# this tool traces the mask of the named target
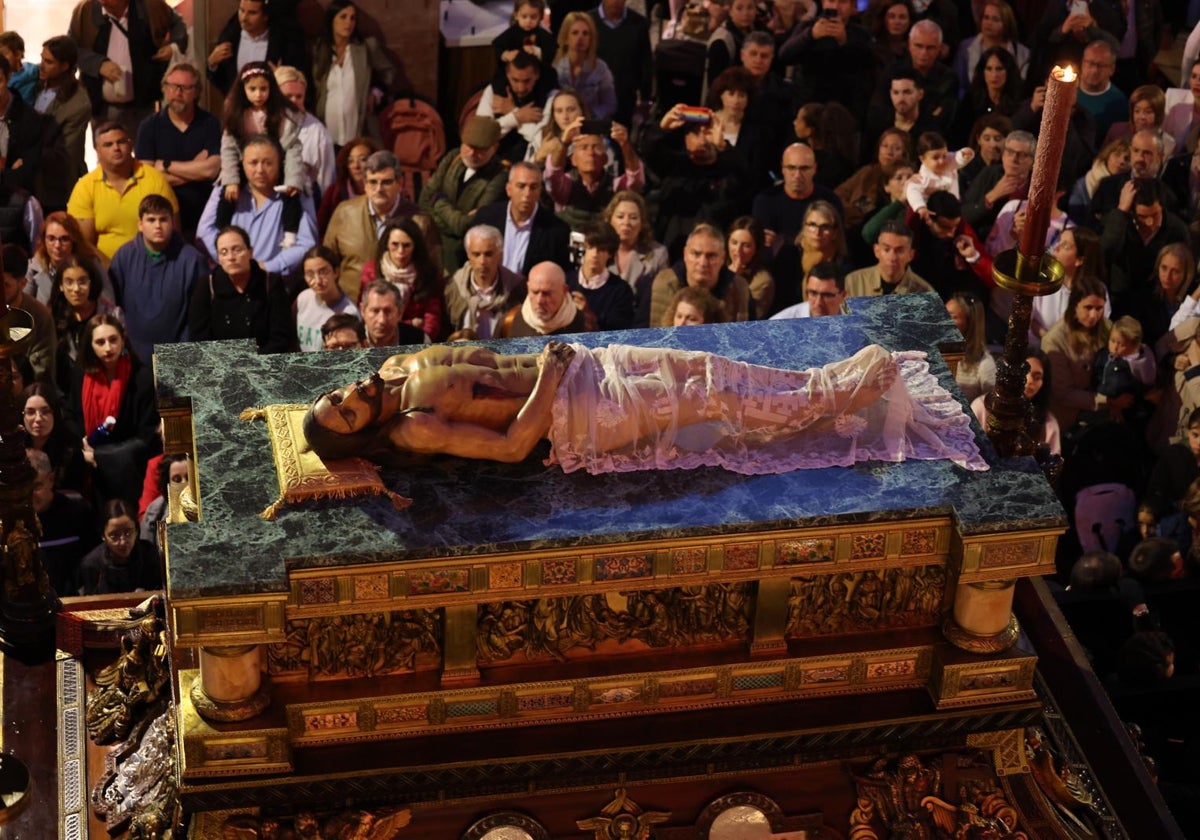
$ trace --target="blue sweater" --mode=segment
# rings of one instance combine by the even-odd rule
[[[193,246],[184,243],[177,231],[164,253],[155,256],[148,251],[140,234],[117,250],[112,259],[109,272],[118,303],[123,307],[131,344],[139,357],[148,363],[155,344],[188,341],[188,306],[196,282],[207,282],[207,260]]]

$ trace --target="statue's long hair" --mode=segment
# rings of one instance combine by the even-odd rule
[[[387,467],[401,468],[410,465],[428,462],[429,456],[396,450],[389,440],[389,431],[394,423],[402,422],[407,414],[431,410],[420,406],[405,410],[381,425],[370,426],[356,433],[342,433],[333,431],[322,425],[315,419],[314,410],[319,397],[307,410],[302,422],[303,432],[312,451],[325,461],[355,457],[362,458]]]

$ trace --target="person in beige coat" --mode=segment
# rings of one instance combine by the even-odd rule
[[[338,205],[331,218],[322,243],[340,258],[339,283],[344,291],[355,303],[359,302],[362,283],[361,273],[364,265],[376,258],[379,238],[389,220],[401,216],[412,216],[418,209],[402,195],[398,160],[388,150],[372,153],[364,166],[364,195],[347,200]]]

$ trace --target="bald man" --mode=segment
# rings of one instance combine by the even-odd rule
[[[527,293],[524,303],[514,307],[506,314],[498,333],[498,337],[528,337],[542,335],[557,335],[590,331],[582,300],[569,292],[564,271],[555,263],[546,261],[531,267],[527,284]]]

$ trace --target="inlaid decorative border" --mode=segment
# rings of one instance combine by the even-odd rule
[[[1013,654],[1007,656],[960,664],[946,664],[935,662],[932,676],[931,689],[938,709],[984,704],[991,704],[1004,700],[1026,700],[1034,697],[1033,681],[1037,658],[1032,654],[1025,655]]]
[[[86,840],[88,834],[86,750],[87,744],[84,717],[86,697],[84,668],[79,661],[60,652],[56,667],[58,727],[57,752],[59,773],[58,834],[60,840]]]
[[[198,715],[188,691],[182,691],[176,710],[177,743],[182,749],[183,779],[192,779],[257,774],[276,774],[293,772],[294,768],[291,758],[291,748],[286,729],[278,727],[251,730],[239,729],[230,731],[214,728]],[[199,678],[199,672],[194,670],[179,671],[180,684],[189,690],[193,681]]]
[[[383,738],[400,738],[452,731],[474,730],[652,714],[831,695],[871,693],[926,686],[931,675],[933,647],[921,646],[897,649],[864,651],[837,655],[555,681],[468,688],[326,702],[289,704],[286,709],[288,737],[296,748]]]

